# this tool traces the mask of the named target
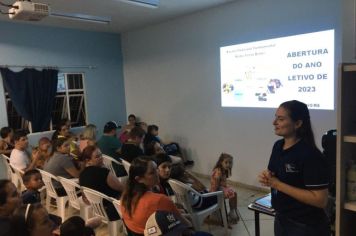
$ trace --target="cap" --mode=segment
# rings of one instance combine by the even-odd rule
[[[144,232],[144,236],[176,236],[178,235],[188,228],[188,226],[180,221],[177,216],[177,215],[171,212],[163,211],[157,211],[154,213],[148,218]]]
[[[118,128],[118,124],[117,126],[116,122],[112,121],[110,121],[106,123],[104,127],[104,130],[110,130],[117,129]]]

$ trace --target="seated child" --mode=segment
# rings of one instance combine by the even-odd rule
[[[36,163],[35,167],[41,169],[43,169],[44,164],[49,158],[51,154],[51,143],[50,139],[46,137],[42,137],[39,141],[38,143],[38,147],[35,147],[35,150],[37,150],[39,155],[36,161]]]
[[[44,183],[43,185],[42,177],[39,171],[35,169],[32,169],[25,172],[22,178],[25,186],[27,190],[23,191],[21,197],[24,204],[40,203],[41,202],[40,193],[38,190],[43,187]]]
[[[231,171],[233,163],[233,158],[230,154],[222,153],[219,158],[213,170],[213,172],[211,178],[211,185],[210,192],[223,190],[225,198],[229,199],[230,212],[229,213],[229,221],[232,223],[236,223],[239,219],[239,217],[237,213],[237,194],[231,187],[227,186],[227,178],[231,176]]]
[[[38,190],[42,188],[44,186],[40,172],[36,169],[32,169],[27,171],[26,171],[23,176],[23,181],[26,188],[26,190],[22,192],[21,199],[22,197],[23,204],[40,204],[41,202],[41,198],[40,193]],[[62,223],[62,218],[58,216],[51,214],[49,214],[49,218],[54,224],[54,225],[58,226]]]

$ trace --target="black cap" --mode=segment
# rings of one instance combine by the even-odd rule
[[[111,121],[110,121],[106,123],[104,127],[104,133],[110,132],[110,131],[118,128],[117,124],[115,123],[117,122]]]
[[[146,223],[144,233],[145,236],[174,236],[181,235],[187,228],[188,230],[188,226],[180,221],[177,215],[171,212],[163,211],[156,211],[149,217]]]

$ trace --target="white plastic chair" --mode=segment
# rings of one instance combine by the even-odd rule
[[[122,164],[124,167],[127,173],[128,174],[129,174],[129,170],[131,165],[130,162],[127,161],[121,158]]]
[[[92,213],[93,210],[91,206],[86,204],[83,200],[82,196],[78,197],[78,194],[81,190],[81,186],[78,184],[73,180],[62,177],[57,177],[64,188],[68,196],[70,206],[80,211],[80,215],[85,221],[89,219],[93,214]]]
[[[9,157],[3,154],[1,154],[1,159],[4,164],[7,173],[6,174],[8,179],[11,180],[17,187],[18,183],[17,177],[16,175],[11,168],[9,162]]]
[[[116,176],[115,169],[114,171],[113,163],[115,163],[120,166],[123,166],[123,164],[111,157],[107,155],[104,154],[102,155],[103,159],[103,163],[106,168],[110,170],[113,175]],[[120,181],[120,182],[124,183],[127,179],[127,176],[120,176],[122,177],[118,177]],[[124,167],[125,169],[125,166]]]
[[[113,162],[117,164],[118,165],[122,165],[122,164],[118,162],[118,161],[111,157],[107,155],[103,154],[102,155],[103,159],[103,163],[106,168],[109,169],[115,176],[115,171],[112,164]]]
[[[24,191],[26,189],[23,183],[22,176],[24,172],[21,170],[16,168],[11,164],[10,163],[10,158],[7,156],[3,154],[1,154],[2,156],[3,162],[6,168],[7,174],[8,179],[11,180],[16,187],[19,188],[20,191]]]
[[[117,199],[113,198],[112,197],[112,202],[115,208],[121,219],[124,219],[122,218],[121,207],[121,201]],[[129,235],[127,231],[127,229],[123,221],[122,222],[122,230],[121,230],[124,235]]]
[[[16,187],[18,187],[21,192],[25,190],[26,190],[26,188],[23,182],[22,175],[23,177],[24,171],[17,168],[13,165],[10,162],[9,165],[16,176],[17,183]]]
[[[112,202],[120,217],[121,218],[122,218],[121,207],[121,201],[117,199],[113,198],[112,197]]]
[[[54,181],[58,181],[59,183],[59,179],[55,176],[50,173],[40,169],[37,169],[41,172],[42,179],[46,187],[46,195],[47,193],[46,202],[46,206],[48,210],[49,210],[51,202],[50,199],[52,198],[56,199],[57,211],[58,217],[59,215],[62,219],[63,222],[65,218],[65,209],[66,203],[68,200],[68,196],[65,196],[59,197],[53,185],[52,180]]]
[[[192,187],[177,180],[170,179],[169,182],[175,194],[177,200],[187,211],[191,217],[193,222],[192,221],[195,230],[199,231],[203,222],[206,217],[210,215],[214,212],[219,210],[222,217],[223,223],[225,230],[226,235],[228,231],[228,226],[225,206],[224,201],[224,196],[222,191],[213,192],[207,193],[202,194],[193,189]],[[191,193],[203,198],[207,197],[216,196],[218,201],[217,203],[205,209],[201,210],[196,210],[192,208],[190,199]]]
[[[119,229],[122,223],[121,219],[119,220],[114,221],[110,221],[106,212],[103,202],[104,199],[110,202],[112,202],[112,198],[104,194],[94,190],[90,188],[84,187],[82,185],[82,189],[85,196],[90,203],[93,209],[94,215],[95,215],[101,218],[103,222],[108,224],[108,226],[109,236],[117,236],[119,231]]]

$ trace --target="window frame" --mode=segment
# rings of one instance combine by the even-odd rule
[[[63,91],[58,91],[58,86],[57,84],[56,99],[60,97],[65,97],[62,105],[61,119],[66,118],[72,121],[71,113],[70,98],[73,97],[82,97],[80,107],[84,107],[84,125],[88,124],[87,100],[86,95],[87,97],[85,82],[85,72],[58,72],[58,82],[63,75],[65,88]],[[74,76],[77,75],[81,75],[81,80],[82,88],[80,89],[74,88],[76,89],[69,89],[68,84],[69,76]],[[12,109],[15,109],[12,104],[11,98],[2,83],[4,93],[4,97],[7,122],[10,127],[10,121],[8,104],[11,103]],[[32,132],[31,122],[30,122],[17,113],[16,109],[15,111],[19,118],[20,117],[21,121],[16,124],[21,123],[21,128],[17,127],[14,128],[15,130],[20,129],[27,129],[31,134]],[[51,112],[51,119],[48,131],[54,130],[53,127],[53,118],[54,118],[53,114],[56,108],[54,106]],[[77,124],[80,116],[78,113],[77,117]],[[78,108],[77,111],[79,113],[82,109]],[[82,125],[77,125],[73,127],[81,126]],[[74,94],[79,93],[81,94]]]

